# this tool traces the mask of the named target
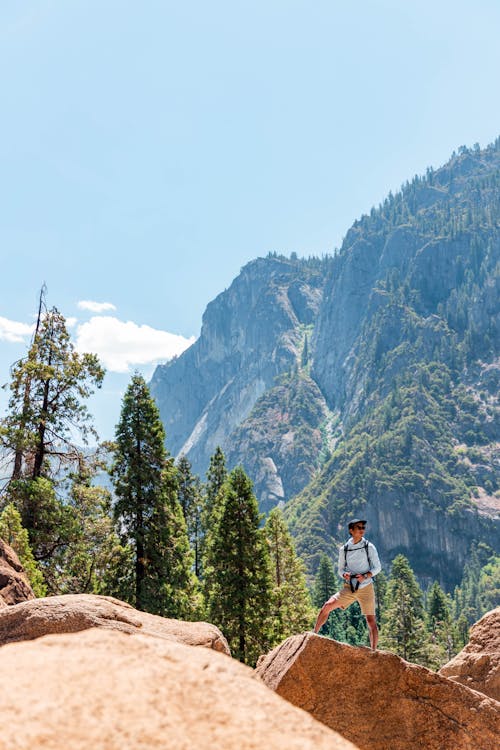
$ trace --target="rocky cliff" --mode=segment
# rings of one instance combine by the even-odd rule
[[[284,502],[288,520],[310,573],[315,572],[320,554],[345,537],[345,519],[354,512],[367,516],[385,564],[399,551],[407,555],[422,581],[440,580],[447,588],[457,583],[470,545],[482,540],[494,548],[500,540],[500,140],[483,151],[462,149],[442,168],[415,179],[351,227],[339,252],[330,259],[303,261],[274,256],[249,263],[230,287],[207,307],[199,340],[178,359],[156,370],[151,385],[166,427],[168,448],[175,454],[186,453],[196,471],[203,474],[217,444],[227,453],[230,467],[241,462],[253,480],[262,510]]]
[[[230,287],[209,304],[204,315],[200,338],[176,360],[156,369],[150,385],[152,392],[158,403],[167,434],[167,444],[172,453],[187,455],[195,471],[202,474],[207,470],[210,456],[219,444],[225,452],[233,447],[233,433],[247,418],[260,397],[275,386],[277,378],[295,368],[303,347],[307,329],[316,319],[321,299],[325,267],[330,261],[288,259],[272,256],[259,259],[246,265]],[[233,456],[236,463],[245,458],[243,453],[234,449]]]

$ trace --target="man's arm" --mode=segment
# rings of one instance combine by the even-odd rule
[[[381,570],[381,565],[378,553],[376,547],[369,541],[369,555],[371,563],[371,567],[368,573],[371,574],[369,577],[373,577],[377,575]]]
[[[342,545],[339,549],[338,556],[338,573],[339,577],[343,578],[344,577],[345,569],[345,560],[344,549]]]

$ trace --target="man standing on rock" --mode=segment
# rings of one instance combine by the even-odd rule
[[[373,583],[373,577],[379,573],[381,569],[378,553],[374,545],[363,538],[366,526],[366,520],[354,519],[349,522],[348,527],[351,536],[348,542],[339,549],[338,568],[339,575],[344,579],[344,587],[327,600],[319,612],[314,630],[317,634],[327,620],[330,612],[337,608],[345,609],[350,606],[353,602],[358,601],[368,626],[371,649],[375,650],[378,642],[378,631],[375,614],[375,597]]]

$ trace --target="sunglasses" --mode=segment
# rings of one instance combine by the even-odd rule
[[[356,524],[353,528],[357,529],[362,530],[366,528],[366,525],[362,524]]]

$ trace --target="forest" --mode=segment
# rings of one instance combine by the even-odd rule
[[[235,657],[248,664],[292,634],[312,628],[317,608],[338,588],[333,566],[338,552],[323,554],[314,580],[308,579],[281,509],[275,507],[266,517],[260,514],[251,479],[240,466],[228,467],[222,449],[214,451],[205,479],[195,476],[185,455],[175,461],[166,448],[167,440],[157,406],[142,375],[134,374],[125,393],[114,441],[99,443],[86,402],[95,389],[101,386],[105,372],[95,355],[75,351],[63,317],[56,307],[48,308],[42,290],[36,328],[26,355],[12,366],[7,413],[1,418],[2,480],[0,499],[0,536],[16,550],[37,596],[73,593],[93,593],[114,596],[150,613],[188,620],[208,620],[221,628]],[[500,576],[500,560],[486,544],[472,547],[461,584],[448,593],[435,581],[423,591],[405,555],[397,555],[376,582],[382,647],[436,670],[467,643],[469,626],[496,603]],[[352,644],[367,643],[365,620],[353,606],[349,611],[333,613],[323,630],[324,634]],[[392,408],[400,409],[416,385],[403,382],[380,414],[389,428]],[[411,439],[411,408],[405,429],[394,434],[404,447]],[[370,448],[362,433],[357,450],[363,454]],[[447,378],[446,371],[426,373],[429,380]]]

